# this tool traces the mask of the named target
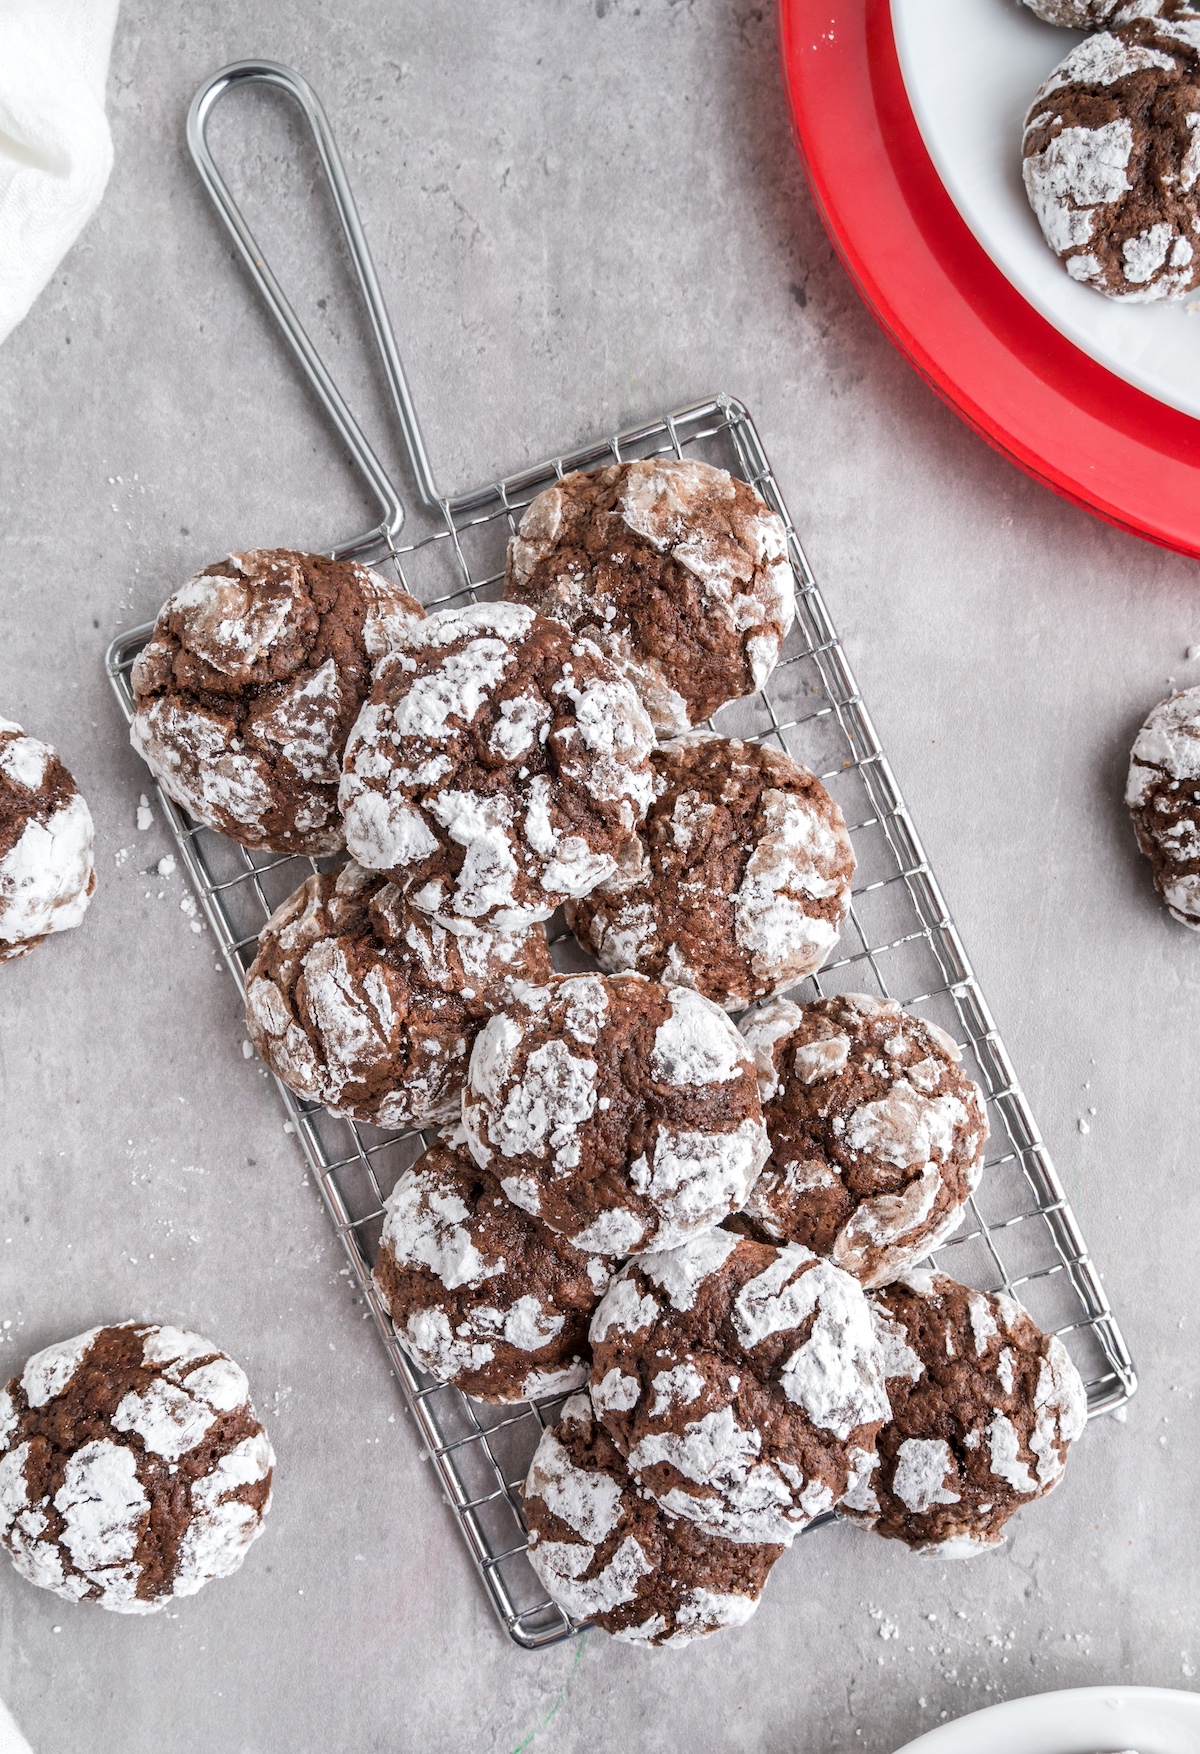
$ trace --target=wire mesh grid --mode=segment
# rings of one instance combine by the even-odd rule
[[[722,709],[709,723],[722,734],[770,741],[818,773],[843,810],[858,860],[852,904],[836,955],[791,995],[799,1001],[849,990],[893,998],[951,1033],[987,1099],[991,1136],[983,1176],[958,1233],[932,1257],[940,1268],[984,1291],[1004,1290],[1020,1299],[1043,1328],[1061,1335],[1085,1379],[1091,1415],[1118,1408],[1137,1387],[1130,1355],[884,754],[750,417],[737,401],[719,396],[441,505],[439,525],[402,544],[381,536],[379,559],[428,609],[500,595],[507,539],[531,497],[569,470],[658,455],[703,456],[749,481],[785,520],[796,583],[797,621],[766,690]],[[432,1135],[389,1133],[333,1116],[277,1087],[307,1159],[491,1602],[510,1637],[524,1648],[541,1648],[576,1630],[547,1597],[527,1561],[519,1489],[538,1438],[564,1397],[513,1407],[488,1407],[422,1375],[402,1351],[371,1278],[387,1192]],[[195,823],[159,792],[161,805],[218,946],[241,984],[266,918],[312,872],[338,862],[252,853]],[[134,711],[129,672],[151,629],[148,625],[117,638],[108,651],[107,670],[127,720]],[[556,967],[593,967],[557,917],[549,928]]]

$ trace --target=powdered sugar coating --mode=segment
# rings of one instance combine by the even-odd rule
[[[651,1241],[665,1248],[708,1229],[739,1206],[759,1172],[767,1147],[751,1059],[736,1029],[719,1008],[688,989],[661,987],[634,976],[561,976],[543,988],[523,991],[483,1028],[472,1053],[462,1112],[470,1149],[513,1201],[589,1252],[624,1256]]]
[[[518,604],[492,603],[441,612],[409,630],[401,647],[377,664],[372,690],[348,742],[339,797],[350,851],[368,868],[385,871],[406,887],[414,904],[452,926],[488,924],[507,931],[547,918],[566,897],[582,895],[610,874],[649,802],[648,754],[654,735],[635,695],[595,646]]]
[[[1125,795],[1141,850],[1151,862],[1155,885],[1174,919],[1194,931],[1200,930],[1200,690],[1200,686],[1176,694],[1159,704],[1150,712],[1133,745]]]
[[[983,1294],[938,1274],[921,1270],[872,1295],[872,1314],[883,1354],[892,1411],[877,1440],[878,1465],[843,1502],[848,1515],[919,1550],[966,1556],[1003,1544],[1005,1523],[1021,1505],[1047,1492],[1061,1477],[1068,1447],[1081,1434],[1086,1418],[1086,1396],[1078,1373],[1058,1337],[1042,1335],[1026,1312],[1008,1296]]]
[[[576,1621],[590,1621],[628,1643],[680,1646],[721,1628],[743,1623],[753,1612],[770,1569],[783,1550],[779,1545],[738,1545],[670,1519],[630,1477],[626,1465],[595,1417],[587,1395],[577,1395],[566,1403],[557,1426],[543,1434],[526,1479],[524,1493],[532,1565],[554,1600]]]
[[[1111,23],[1119,23],[1136,16],[1154,16],[1171,6],[1174,0],[1024,0],[1025,4],[1047,23],[1067,29],[1094,32]]]
[[[794,619],[794,585],[783,522],[750,487],[721,470],[695,459],[656,458],[569,475],[533,499],[509,548],[504,596],[555,617],[597,644],[635,688],[660,736],[685,731],[730,701],[764,686]]]
[[[731,1010],[796,984],[819,968],[829,955],[849,906],[855,859],[841,811],[819,780],[780,750],[698,731],[660,746],[651,756],[655,796],[645,822],[625,851],[616,872],[583,900],[569,905],[568,920],[579,941],[609,973],[633,969],[652,978],[690,986]]]
[[[256,956],[247,976],[247,1027],[250,1038],[270,1068],[297,1094],[327,1104],[333,1112],[386,1127],[424,1126],[456,1114],[470,1048],[486,1017],[510,997],[516,983],[548,979],[552,965],[541,925],[510,933],[475,930],[453,933],[410,905],[395,884],[351,861],[338,872],[312,876],[276,911],[260,934]]]
[[[126,1325],[95,1329],[34,1356],[0,1399],[0,1538],[22,1575],[70,1600],[93,1600],[120,1613],[148,1613],[238,1568],[266,1513],[274,1455],[249,1403],[247,1379],[238,1365],[210,1343],[180,1329]]]
[[[95,887],[92,817],[72,778],[52,748],[27,734],[17,724],[0,718],[0,961],[24,954],[47,935],[75,927],[81,922]]]
[[[335,805],[342,753],[351,726],[369,688],[371,666],[424,614],[414,599],[379,573],[356,563],[280,549],[232,554],[187,582],[164,603],[151,639],[134,664],[131,679],[137,703],[130,739],[167,793],[197,820],[249,846],[285,852],[332,853],[345,844]]]
[[[1028,197],[1047,241],[1072,278],[1124,303],[1183,298],[1200,283],[1200,211],[1194,193],[1200,168],[1200,113],[1190,96],[1200,73],[1200,37],[1188,16],[1156,18],[1157,4],[1115,7],[1078,0],[1050,0],[1053,8],[1113,15],[1112,29],[1095,32],[1078,45],[1041,86],[1029,111],[1025,129],[1023,171]]]
[[[796,1240],[837,1262],[869,1285],[884,1284],[943,1242],[961,1220],[963,1205],[979,1182],[987,1124],[982,1094],[959,1068],[960,1052],[943,1032],[891,1002],[850,993],[802,1006],[775,999],[741,1025],[757,1063],[772,1155],[744,1208],[748,1221],[770,1241]]]
[[[863,1471],[880,1424],[889,1414],[881,1355],[865,1293],[852,1277],[794,1244],[780,1251],[728,1232],[713,1232],[675,1249],[635,1257],[617,1276],[592,1320],[593,1394],[598,1414],[636,1479],[669,1512],[733,1542],[787,1542],[814,1517],[832,1509]]]
[[[472,1160],[460,1128],[450,1130],[401,1176],[388,1198],[375,1276],[401,1344],[421,1369],[477,1398],[497,1402],[514,1402],[580,1387],[589,1372],[588,1322],[611,1276],[605,1259],[583,1254],[515,1206]]]

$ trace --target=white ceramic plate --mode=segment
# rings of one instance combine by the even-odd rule
[[[1153,1688],[1100,1687],[1057,1692],[1008,1702],[941,1726],[907,1745],[899,1754],[1107,1754],[1111,1750],[1136,1750],[1136,1754],[1200,1754],[1200,1695]]]
[[[967,224],[1005,276],[1052,325],[1110,371],[1169,405],[1200,418],[1200,293],[1195,314],[1184,305],[1122,305],[1070,280],[1044,240],[1026,198],[1021,177],[1021,140],[1024,119],[1037,86],[1082,37],[1042,23],[1018,0],[890,0],[900,65],[916,121],[938,173]]]

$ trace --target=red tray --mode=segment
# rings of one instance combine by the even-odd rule
[[[795,137],[821,217],[853,281],[885,331],[934,390],[996,450],[1057,493],[1119,527],[1186,554],[1200,557],[1200,422],[1151,398],[1090,359],[1032,309],[988,257],[954,207],[925,149],[906,95],[895,46],[888,0],[778,0],[781,55]]]

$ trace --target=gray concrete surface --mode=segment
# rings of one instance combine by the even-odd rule
[[[1196,1450],[1197,1095],[1200,947],[1157,907],[1119,800],[1133,730],[1170,681],[1200,680],[1183,651],[1200,637],[1197,569],[1061,504],[988,451],[931,396],[878,332],[831,255],[791,148],[769,6],[660,0],[344,0],[335,8],[275,0],[124,0],[110,85],[117,165],[103,209],[0,357],[1,710],[57,744],[83,784],[97,818],[100,888],[84,928],[4,971],[0,998],[1,1362],[106,1318],[165,1317],[210,1333],[245,1362],[280,1453],[272,1526],[237,1577],[148,1622],[68,1606],[0,1570],[0,1688],[40,1754],[282,1754],[282,1750],[585,1754],[603,1748],[886,1753],[939,1720],[1009,1696],[1102,1680],[1192,1686],[1200,1651],[1190,1489]],[[1124,1425],[1103,1419],[1080,1444],[1063,1491],[1024,1518],[1003,1556],[947,1570],[842,1528],[799,1543],[748,1628],[678,1654],[642,1655],[597,1637],[531,1657],[498,1634],[346,1280],[331,1232],[263,1077],[244,1057],[232,985],[180,909],[181,879],[146,876],[168,843],[133,820],[142,780],[100,674],[107,639],[153,613],[169,587],[230,545],[322,543],[368,522],[361,494],[252,299],[185,160],[181,124],[192,88],[222,61],[253,52],[294,62],[317,82],[345,150],[443,481],[457,487],[721,387],[750,403],[1134,1350],[1144,1383]],[[321,344],[369,417],[379,410],[342,266],[281,110],[253,102],[222,118],[221,143]]]

